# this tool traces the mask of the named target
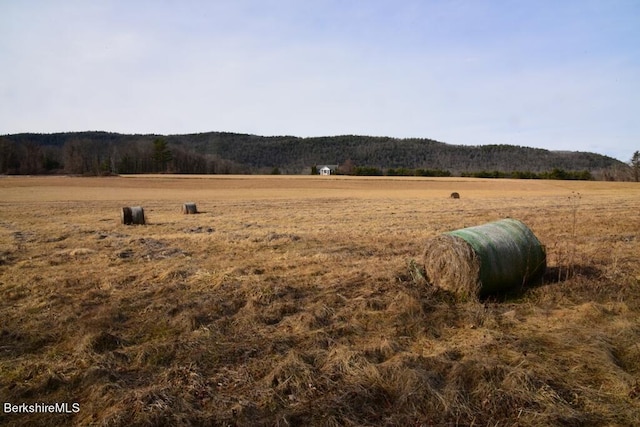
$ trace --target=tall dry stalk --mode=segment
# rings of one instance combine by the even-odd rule
[[[575,274],[576,251],[577,245],[577,229],[578,213],[580,205],[581,195],[579,192],[572,192],[568,199],[570,208],[571,229],[570,240],[568,243],[569,249],[569,256],[565,280],[567,280]]]
[[[569,208],[569,212],[566,223],[569,225],[568,233],[568,237],[560,242],[556,242],[553,246],[556,253],[557,265],[558,265],[557,274],[557,281],[564,281],[574,277],[576,270],[577,247],[578,233],[578,214],[580,206],[581,194],[578,192],[572,191],[567,200]]]

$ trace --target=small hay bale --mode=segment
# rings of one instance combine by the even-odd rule
[[[423,258],[426,278],[429,283],[463,296],[482,296],[512,289],[531,283],[541,278],[546,268],[546,256],[545,249],[530,229],[523,223],[514,219],[506,219],[482,225],[448,232],[429,240],[426,245]]]
[[[144,211],[142,207],[137,206],[135,207],[123,207],[121,211],[121,217],[123,225],[145,225],[145,220]]]
[[[198,212],[196,206],[196,204],[192,202],[186,202],[188,203],[184,203],[182,207],[182,213],[185,214],[197,214]]]
[[[454,199],[458,199],[460,198],[460,194],[457,192],[453,192],[450,194],[450,198]]]

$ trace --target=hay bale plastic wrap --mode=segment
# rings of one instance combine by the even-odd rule
[[[182,213],[185,214],[197,214],[198,212],[196,206],[196,204],[192,202],[186,202],[188,203],[184,203],[182,207]]]
[[[530,229],[523,222],[513,219],[506,219],[481,225],[447,232],[428,241],[424,253],[424,266],[428,282],[460,295],[487,295],[516,288],[540,279],[546,268],[546,255],[544,247]]]
[[[121,211],[121,217],[123,225],[145,225],[145,220],[144,209],[138,205],[134,207],[123,207]]]

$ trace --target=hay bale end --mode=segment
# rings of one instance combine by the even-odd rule
[[[124,225],[144,225],[146,224],[144,212],[143,208],[139,206],[133,207],[122,207],[121,212],[121,220]]]
[[[450,194],[450,198],[454,199],[458,199],[460,198],[460,194],[457,192],[453,192]]]

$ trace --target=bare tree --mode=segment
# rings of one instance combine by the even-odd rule
[[[338,169],[340,173],[346,175],[352,175],[355,167],[351,159],[350,158],[346,160],[345,160],[342,165],[340,165]]]
[[[87,155],[86,150],[81,140],[73,139],[68,141],[64,144],[63,151],[64,166],[67,173],[80,174],[85,173],[87,166]]]

